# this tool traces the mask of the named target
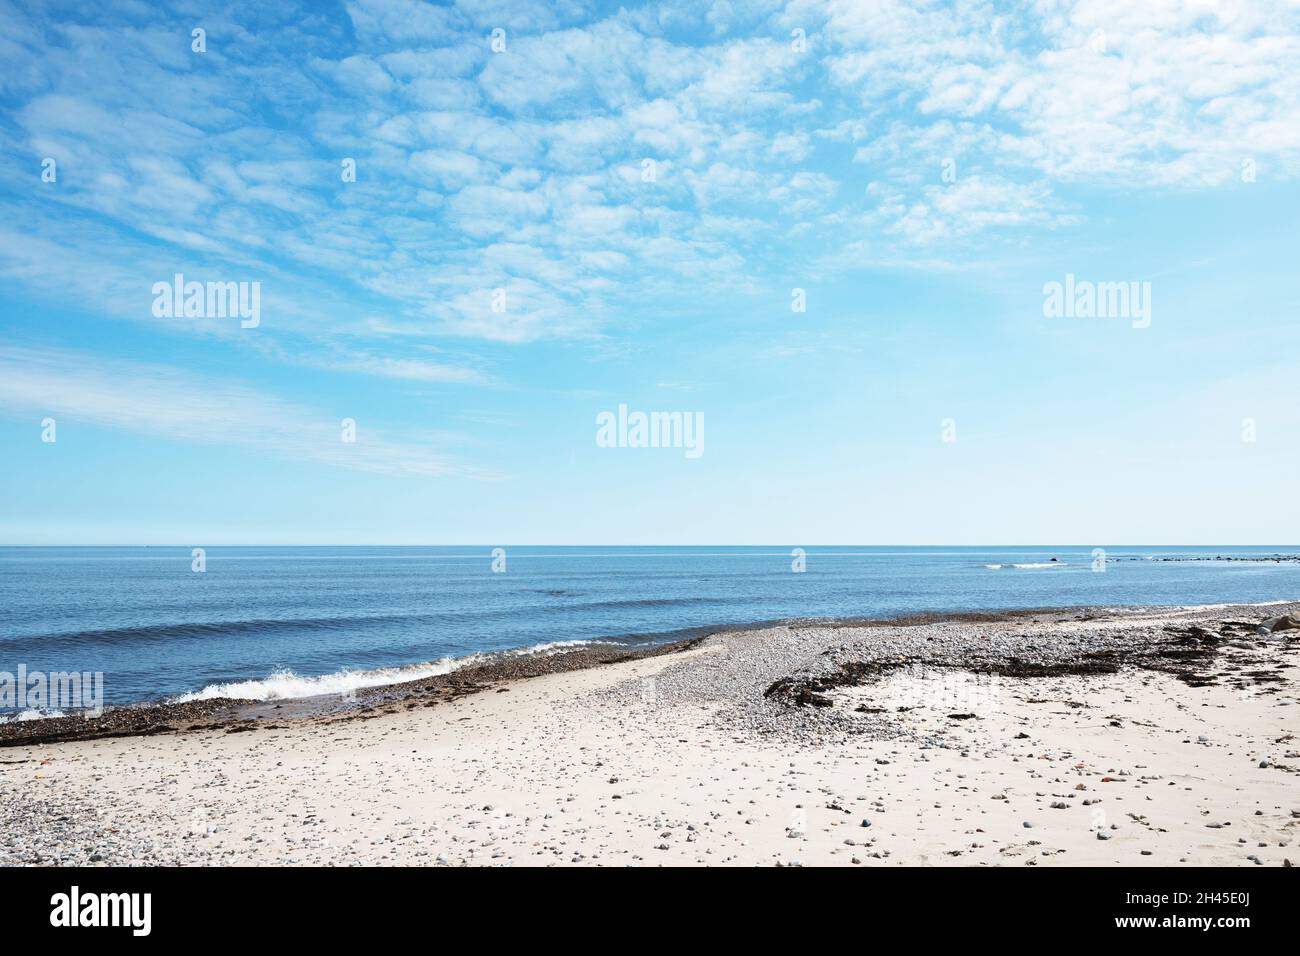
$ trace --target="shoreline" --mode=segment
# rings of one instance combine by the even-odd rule
[[[220,729],[232,733],[277,726],[278,722],[351,714],[356,715],[393,706],[431,706],[528,678],[680,653],[714,637],[786,627],[845,629],[924,626],[938,623],[987,624],[1048,618],[1088,620],[1125,614],[1195,612],[1286,606],[1289,602],[1281,600],[1243,605],[1090,605],[962,611],[905,612],[892,617],[798,618],[685,629],[664,633],[663,637],[687,633],[694,636],[624,648],[615,643],[599,643],[567,650],[533,653],[510,650],[490,653],[488,660],[457,667],[445,673],[362,688],[348,694],[333,693],[307,697],[260,699],[229,697],[203,698],[180,702],[166,699],[106,707],[98,718],[76,714],[0,722],[0,748],[121,737],[139,737]]]
[[[16,746],[225,729],[227,733],[254,729],[260,721],[291,721],[355,713],[415,699],[426,707],[483,691],[500,683],[673,653],[690,647],[702,638],[626,650],[605,646],[573,649],[554,653],[503,657],[479,664],[472,664],[441,674],[390,684],[357,689],[352,695],[329,694],[314,697],[259,700],[244,698],[212,698],[180,702],[154,702],[107,708],[100,717],[66,716],[37,718],[0,724],[0,748]]]
[[[941,611],[907,612],[893,617],[797,618],[681,629],[645,637],[654,643],[620,648],[615,638],[600,638],[590,646],[542,653],[524,653],[525,648],[488,653],[488,661],[461,666],[440,674],[360,688],[348,695],[333,693],[304,697],[263,699],[230,697],[214,697],[180,701],[170,698],[107,706],[98,718],[72,714],[0,722],[0,749],[21,745],[188,732],[244,725],[250,721],[303,719],[353,711],[416,699],[424,706],[486,690],[502,682],[680,652],[708,637],[794,625],[846,628],[898,625],[912,626],[943,621],[990,623],[1037,615],[1119,610],[1124,606],[1080,606],[1074,607],[1011,608],[982,611]],[[655,640],[683,635],[674,640]]]

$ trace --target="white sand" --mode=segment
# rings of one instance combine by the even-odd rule
[[[854,738],[819,749],[715,728],[707,707],[646,702],[639,694],[600,693],[618,683],[640,681],[683,660],[681,654],[537,678],[442,705],[325,724],[309,721],[252,733],[207,732],[0,749],[0,781],[2,790],[59,804],[73,814],[97,807],[87,827],[119,830],[117,840],[163,862],[282,864],[562,864],[1047,865],[1172,864],[1251,865],[1250,854],[1269,866],[1300,859],[1300,777],[1284,766],[1258,767],[1262,758],[1299,768],[1295,683],[1275,694],[1249,696],[1225,687],[1193,688],[1165,674],[1138,671],[1103,677],[999,681],[995,699],[976,699],[977,716],[953,728],[948,700],[901,715],[915,729],[941,725],[969,742],[968,750],[924,748],[913,738],[876,742]],[[688,654],[700,661],[729,652],[724,635]],[[839,706],[869,695],[861,688],[833,692]]]

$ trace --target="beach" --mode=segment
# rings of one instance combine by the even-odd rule
[[[915,617],[869,622],[810,621],[726,631],[640,653],[578,651],[506,670],[472,670],[313,704],[206,702],[202,711],[167,712],[102,725],[104,735],[64,740],[33,725],[0,740],[0,865],[107,865],[831,865],[1080,866],[1143,865],[1288,866],[1300,860],[1300,698],[1296,680],[1300,603],[1232,607],[1071,609]]]

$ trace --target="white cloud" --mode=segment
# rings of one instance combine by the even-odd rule
[[[32,227],[31,243],[0,249],[0,267],[58,294],[57,261],[85,262],[110,308],[149,273],[195,259],[227,271],[272,273],[310,294],[283,303],[267,335],[380,335],[354,315],[382,312],[394,327],[516,344],[551,337],[594,335],[605,317],[661,297],[684,277],[711,276],[711,289],[750,287],[772,269],[828,257],[806,239],[849,250],[858,244],[964,242],[973,256],[987,235],[1067,227],[1082,213],[1060,199],[1061,185],[1204,188],[1232,181],[1248,157],[1273,178],[1300,173],[1300,25],[1294,4],[1038,0],[1002,16],[988,0],[805,0],[593,12],[583,5],[353,0],[346,7],[354,31],[307,41],[290,25],[257,36],[222,22],[208,60],[198,63],[166,23],[84,26],[5,13],[15,127],[0,132],[3,172],[33,179],[32,156],[58,156],[60,185],[5,204],[14,222],[59,221],[60,234]],[[528,310],[504,314],[484,310],[492,288],[507,288]],[[400,367],[378,342],[362,341],[377,374]],[[491,53],[487,37],[497,25],[507,31],[507,53]],[[357,182],[340,181],[341,158],[357,161]],[[791,49],[792,27],[808,31],[808,52]],[[937,181],[943,160],[956,162],[956,183]]]
[[[496,168],[468,153],[452,150],[424,150],[411,154],[409,162],[412,170],[417,176],[427,177],[430,183],[441,188],[454,190],[467,185],[483,183],[496,176]]]
[[[873,112],[900,105],[917,115],[890,131],[914,142],[927,122],[973,122],[975,135],[989,142],[988,160],[1030,165],[1049,178],[1125,187],[1159,184],[1189,187],[1223,184],[1236,176],[1243,153],[1272,156],[1275,170],[1289,177],[1300,173],[1300,126],[1289,120],[1300,105],[1300,10],[1294,4],[1089,0],[1072,3],[1043,0],[1029,9],[1038,20],[995,18],[983,3],[904,3],[891,0],[870,4],[831,0],[819,7],[835,51],[827,61],[829,77]]]
[[[475,369],[418,359],[377,356],[365,354],[354,354],[336,361],[330,367],[346,371],[356,371],[388,378],[429,383],[482,384],[487,380],[482,373]]]
[[[295,460],[310,460],[374,473],[436,477],[456,474],[484,479],[491,475],[460,464],[431,447],[392,439],[359,422],[356,444],[343,443],[340,419],[241,384],[159,365],[108,359],[60,350],[0,346],[0,407],[11,415],[51,416],[64,433],[78,422],[99,425],[168,440],[244,447]]]
[[[1076,220],[1068,213],[1059,210],[1048,188],[1042,183],[1016,183],[1000,177],[979,175],[961,179],[951,185],[930,185],[923,188],[917,199],[875,183],[867,192],[879,201],[874,217],[885,231],[918,245],[959,239],[991,230],[1036,226],[1052,228],[1069,224]]]

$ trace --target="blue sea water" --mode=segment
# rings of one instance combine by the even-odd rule
[[[577,641],[652,642],[707,628],[794,618],[875,617],[911,612],[1089,605],[1258,603],[1300,598],[1300,563],[1159,560],[1172,557],[1261,557],[1300,550],[1292,546],[1178,548],[1108,547],[1105,573],[1093,571],[1093,546],[964,548],[960,547],[806,547],[806,572],[793,573],[791,547],[506,547],[505,573],[492,572],[491,546],[478,547],[231,547],[206,549],[206,571],[194,572],[188,547],[0,548],[0,670],[103,672],[106,703],[117,704],[186,695],[276,697],[304,696],[435,673],[468,656]]]

